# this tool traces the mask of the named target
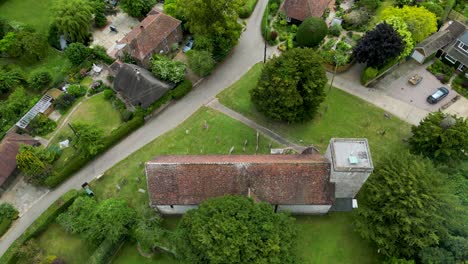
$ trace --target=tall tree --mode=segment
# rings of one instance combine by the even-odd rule
[[[274,119],[290,122],[294,122],[306,120],[313,118],[320,104],[325,98],[324,88],[327,82],[325,71],[321,63],[321,58],[311,49],[306,48],[304,49],[296,48],[285,52],[281,56],[273,58],[266,63],[257,86],[251,92],[251,97],[258,110],[267,116]]]
[[[52,168],[51,163],[58,157],[55,153],[41,147],[36,147],[28,145],[21,145],[18,154],[16,158],[18,167],[25,175],[25,179],[29,182],[35,184],[41,184],[43,180],[47,177],[50,172]]]
[[[404,43],[404,49],[398,57],[402,59],[410,55],[413,50],[414,46],[414,42],[413,41],[411,32],[409,31],[407,26],[405,22],[400,18],[396,17],[391,17],[387,19],[386,18],[385,22],[392,26],[393,29],[399,34],[401,38]]]
[[[174,12],[179,14],[187,20],[187,25],[189,30],[192,34],[206,36],[213,40],[214,47],[213,56],[225,56],[233,46],[235,46],[241,34],[242,27],[238,22],[238,11],[241,5],[242,5],[240,0],[192,0],[190,1],[176,1],[174,4]]]
[[[189,67],[191,68],[193,72],[200,76],[205,76],[211,73],[215,65],[215,62],[212,55],[209,51],[201,50],[203,51],[195,50],[190,50],[187,54]]]
[[[324,38],[328,32],[328,28],[326,24],[322,19],[314,17],[309,17],[302,22],[298,28],[296,35],[296,39],[299,45],[303,47],[314,47],[318,45]]]
[[[12,67],[0,67],[0,94],[5,93],[12,90],[18,86],[25,80],[23,72],[19,68],[15,67],[11,68]]]
[[[176,231],[176,244],[177,252],[181,258],[189,263],[294,263],[294,241],[296,231],[293,224],[293,218],[283,213],[275,213],[270,205],[262,202],[258,203],[248,198],[237,196],[226,196],[208,200],[199,205],[198,209],[187,212],[183,217]]]
[[[385,22],[379,24],[372,30],[367,32],[359,41],[353,51],[353,55],[359,63],[367,63],[367,66],[379,68],[385,65],[390,60],[400,55],[404,49],[404,43],[398,33],[390,25]]]
[[[72,125],[76,132],[77,136],[75,146],[82,155],[89,157],[97,154],[103,146],[103,131],[95,126],[83,123],[76,123]]]
[[[383,10],[381,14],[383,21],[393,16],[397,17],[403,20],[407,24],[409,32],[411,32],[414,43],[418,43],[422,41],[426,38],[433,33],[437,31],[437,22],[436,15],[423,7],[409,6],[403,6],[402,8],[394,7],[388,7]]]
[[[436,162],[442,163],[449,161],[455,161],[468,160],[468,120],[454,115],[450,115],[439,112],[429,114],[426,118],[422,120],[418,126],[412,126],[412,132],[413,134],[409,141],[412,152],[423,155],[432,159]]]
[[[120,3],[121,6],[124,11],[131,16],[140,18],[146,16],[146,15],[151,9],[155,4],[157,2],[154,0],[121,0]]]
[[[90,32],[90,28],[93,17],[93,8],[88,0],[60,0],[57,4],[54,9],[55,19],[54,24],[58,29],[60,33],[65,34],[66,39],[72,42],[78,42],[85,43],[89,40]]]
[[[360,192],[361,201],[355,220],[356,227],[361,236],[374,242],[384,255],[397,257],[414,258],[421,249],[438,244],[441,234],[446,234],[445,218],[453,217],[451,207],[452,205],[448,189],[445,184],[447,176],[438,172],[429,160],[403,152],[386,156],[375,169],[373,173]]]

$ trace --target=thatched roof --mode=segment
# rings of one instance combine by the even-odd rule
[[[114,80],[114,89],[120,93],[128,102],[135,106],[140,106],[143,108],[147,108],[152,103],[163,96],[168,91],[174,87],[174,85],[161,81],[154,77],[152,73],[145,69],[136,65],[123,63],[118,67],[116,76]]]

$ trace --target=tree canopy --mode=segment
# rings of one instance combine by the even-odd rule
[[[281,56],[273,58],[266,63],[264,67],[259,81],[257,85],[251,92],[251,97],[258,110],[273,119],[291,122],[301,121],[313,118],[320,104],[325,98],[324,88],[327,82],[325,71],[321,63],[321,58],[311,49],[306,48],[304,49],[297,48],[284,52]]]
[[[385,20],[389,18],[394,16],[399,18],[403,20],[407,25],[410,32],[411,32],[414,43],[418,43],[422,41],[433,33],[437,31],[437,22],[436,15],[423,7],[411,6],[403,6],[402,8],[394,7],[388,7],[383,10],[381,14],[382,19]]]
[[[120,0],[120,5],[125,12],[131,16],[136,17],[144,17],[151,9],[155,4],[157,2],[154,0]]]
[[[405,22],[400,18],[396,17],[391,17],[387,19],[386,18],[385,22],[390,25],[391,25],[394,30],[398,33],[404,43],[404,49],[398,57],[402,59],[410,55],[413,50],[414,46],[414,42],[413,41],[411,32],[409,31],[407,26]]]
[[[379,24],[372,30],[367,32],[359,41],[353,51],[353,55],[356,60],[361,63],[367,63],[367,66],[379,68],[383,66],[392,59],[398,57],[404,49],[404,43],[397,31],[395,31],[393,27],[385,22]]]
[[[441,112],[430,113],[426,118],[422,120],[418,126],[412,126],[412,137],[408,140],[413,153],[421,154],[432,159],[436,162],[459,161],[468,159],[468,121],[464,118],[445,114]]]
[[[186,68],[185,64],[179,61],[175,61],[170,59],[165,56],[161,55],[154,55],[151,60],[151,70],[154,75],[159,78],[163,80],[169,81],[175,83],[179,83],[185,78]]]
[[[365,184],[359,195],[361,199],[355,222],[356,227],[361,236],[374,242],[384,255],[397,257],[414,258],[421,249],[437,245],[440,239],[440,235],[446,233],[445,217],[452,217],[450,194],[446,186],[447,176],[438,172],[429,160],[418,156],[414,156],[406,152],[396,153],[386,156],[375,169],[372,175]]]
[[[215,65],[215,60],[214,60],[212,55],[209,51],[201,50],[202,51],[196,50],[190,50],[187,54],[189,67],[191,68],[193,72],[200,76],[205,76],[211,73]]]
[[[293,223],[293,218],[283,213],[275,213],[270,205],[262,202],[256,203],[252,199],[238,196],[226,196],[208,200],[200,204],[198,209],[189,211],[184,215],[176,231],[176,242],[177,252],[181,258],[189,263],[294,263],[294,240],[296,232]]]
[[[59,32],[65,35],[66,39],[72,42],[78,42],[85,43],[88,41],[90,34],[90,28],[93,17],[93,8],[89,1],[85,0],[60,0],[57,4],[54,9],[55,16],[55,20],[53,24],[56,26]]]
[[[314,47],[318,45],[324,38],[328,32],[328,28],[325,22],[320,18],[313,17],[309,17],[303,21],[300,25],[297,30],[296,36],[296,40],[299,45],[305,47]]]
[[[36,147],[28,145],[21,145],[19,151],[18,155],[16,157],[18,167],[25,175],[25,181],[35,184],[41,184],[43,180],[47,177],[50,172],[52,168],[52,164],[56,159],[58,157],[56,153],[44,148],[40,147]]]
[[[77,134],[75,146],[80,153],[80,154],[88,157],[97,154],[103,146],[103,135],[104,135],[102,130],[92,125],[83,123],[74,123],[73,126]]]

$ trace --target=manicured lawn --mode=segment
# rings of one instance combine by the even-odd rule
[[[52,12],[52,8],[57,0],[4,0],[0,5],[0,13],[2,17],[6,19],[23,23],[30,25],[40,32],[47,33],[48,29],[53,17]]]
[[[86,263],[87,259],[91,256],[95,249],[95,247],[87,243],[77,235],[73,235],[68,233],[62,229],[60,225],[53,223],[48,227],[47,231],[40,235],[37,240],[38,240],[40,246],[45,249],[45,255],[53,255],[58,256],[62,259],[69,264],[79,264]]]
[[[74,123],[79,122],[91,124],[103,130],[104,134],[107,135],[122,123],[119,111],[115,110],[110,102],[104,98],[104,94],[100,93],[82,102],[80,106],[73,112],[68,121],[68,123]],[[52,144],[55,144],[69,137],[75,138],[74,137],[73,133],[68,125],[64,125],[52,140]],[[57,167],[61,166],[74,154],[74,150],[71,147],[64,150],[60,158],[56,163]]]
[[[372,245],[363,240],[358,234],[353,231],[352,221],[352,213],[336,212],[332,212],[327,215],[321,216],[302,216],[296,217],[296,223],[298,227],[298,232],[297,247],[299,259],[299,263],[328,263],[332,264],[337,263],[358,264],[377,263],[381,257],[377,253],[377,249]]]
[[[112,262],[112,264],[173,264],[180,263],[176,259],[169,254],[163,253],[155,254],[152,258],[147,258],[140,255],[136,247],[136,245],[129,242],[127,242],[120,250]]]
[[[391,151],[397,151],[406,147],[402,140],[408,137],[410,132],[410,125],[394,117],[390,119],[385,118],[383,110],[354,96],[335,88],[327,96],[314,120],[297,124],[290,124],[269,120],[256,110],[250,99],[249,91],[254,88],[261,72],[261,64],[257,64],[240,80],[218,95],[220,102],[228,107],[265,126],[293,141],[303,145],[313,144],[324,152],[331,137],[363,137],[368,139],[374,161]]]
[[[372,16],[371,20],[369,23],[368,30],[372,29],[377,23],[381,21],[381,12],[386,8],[390,6],[393,6],[395,1],[393,0],[385,0],[381,2],[379,7],[376,11],[374,16]]]

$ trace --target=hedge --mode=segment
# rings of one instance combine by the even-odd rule
[[[7,232],[13,221],[14,220],[18,218],[19,213],[14,206],[8,203],[4,203],[0,204],[0,237]]]
[[[72,175],[78,171],[90,161],[104,152],[109,149],[132,132],[144,124],[144,118],[141,113],[137,113],[131,120],[125,123],[121,126],[113,130],[110,135],[109,135],[103,139],[103,147],[97,154],[93,156],[87,157],[80,155],[69,161],[66,167],[59,171],[55,171],[48,177],[44,180],[44,185],[50,188],[53,188],[57,186],[67,179]]]
[[[239,17],[244,19],[250,17],[256,6],[258,0],[245,0],[245,1],[244,5],[240,8],[239,13]]]
[[[364,85],[371,80],[377,76],[379,72],[377,69],[370,67],[366,67],[364,71],[362,72],[361,77],[361,83]]]
[[[87,263],[90,264],[107,264],[115,253],[116,253],[125,241],[125,239],[123,238],[116,242],[115,243],[107,239],[103,241],[88,260]]]
[[[0,237],[7,232],[11,225],[13,220],[9,218],[4,218],[0,223]]]
[[[181,99],[182,98],[191,91],[191,90],[193,86],[191,81],[187,79],[186,79],[179,84],[172,90],[170,92],[173,98],[177,100]]]
[[[18,248],[22,246],[25,242],[34,237],[38,236],[41,232],[45,230],[51,222],[55,220],[56,217],[67,209],[80,194],[81,193],[77,190],[72,189],[63,195],[58,199],[45,211],[29,226],[23,234],[14,241],[0,259],[0,263],[5,264],[11,264],[16,263],[16,252]]]

